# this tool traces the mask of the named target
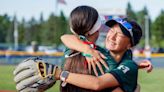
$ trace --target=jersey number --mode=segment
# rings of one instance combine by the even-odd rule
[[[122,65],[121,65],[117,68],[123,71],[125,73],[129,71],[130,70],[129,67]]]

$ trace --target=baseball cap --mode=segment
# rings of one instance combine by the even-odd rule
[[[119,24],[120,27],[124,35],[125,35],[130,38],[132,46],[134,46],[139,43],[140,39],[142,36],[142,30],[140,26],[134,21],[127,21],[126,19],[120,18],[116,18],[114,19],[115,18],[112,19],[107,21],[105,24],[110,27],[114,26],[115,24]]]

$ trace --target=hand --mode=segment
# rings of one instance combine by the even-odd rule
[[[48,64],[49,63],[44,63],[44,61],[38,58],[30,58],[28,59],[27,59],[20,63],[16,68],[13,73],[14,75],[14,80],[16,84],[16,88],[18,91],[25,92],[41,92],[51,87],[55,84],[56,81],[54,77],[57,67],[56,65]]]
[[[107,58],[103,55],[103,54],[98,51],[94,49],[89,49],[92,51],[88,51],[90,55],[91,53],[92,57],[86,57],[86,58],[88,65],[89,72],[91,72],[91,65],[93,69],[96,76],[98,76],[98,71],[97,73],[96,64],[99,69],[102,75],[103,73],[104,75],[104,72],[102,68],[101,64],[107,69],[109,69],[105,61],[103,60]]]
[[[102,75],[103,73],[104,75],[104,72],[101,65],[99,61],[97,62],[98,61],[94,61],[94,58],[90,58],[86,57],[86,59],[88,66],[89,72],[91,75],[91,68],[93,68],[93,70],[96,76],[98,76],[98,71],[97,73],[96,65],[97,65]]]
[[[153,69],[152,63],[148,60],[141,60],[141,62],[140,60],[138,64],[139,68],[143,69],[144,67],[148,73],[152,71]]]

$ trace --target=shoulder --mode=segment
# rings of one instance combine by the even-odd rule
[[[125,92],[134,92],[135,87],[136,89],[137,82],[138,70],[138,66],[133,62],[135,61],[129,60],[124,60],[124,62],[121,62],[118,67],[114,69],[110,72],[116,79],[119,83],[122,88]]]
[[[119,65],[119,66],[122,65],[126,66],[132,69],[138,69],[138,65],[135,63],[136,62],[130,59],[127,60],[123,60]]]
[[[72,50],[66,47],[65,48],[64,55],[67,56],[69,56],[72,51]]]
[[[132,75],[138,73],[138,65],[132,60],[123,60],[119,65],[117,68],[119,70],[123,70],[121,71],[128,75]],[[125,73],[126,70],[127,73]]]

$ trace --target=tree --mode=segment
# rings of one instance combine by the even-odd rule
[[[19,36],[19,41],[17,41],[21,44],[25,44],[26,43],[25,38],[26,33],[25,35],[26,30],[25,26],[26,22],[24,18],[23,18],[21,22],[20,22],[18,26]]]
[[[45,23],[45,30],[43,30],[43,34],[42,35],[44,35],[42,36],[44,39],[42,39],[43,40],[43,44],[46,44],[49,45],[55,42],[54,40],[55,39],[55,34],[57,33],[55,31],[56,31],[56,26],[58,25],[55,22],[56,21],[57,17],[54,14],[52,14],[49,16],[49,19],[46,21],[46,23]],[[44,37],[43,36],[44,36]]]
[[[63,12],[61,11],[59,19],[57,22],[58,26],[57,31],[57,33],[55,37],[59,39],[56,39],[56,43],[57,45],[61,44],[61,40],[60,39],[61,35],[66,34],[64,33],[68,33],[67,32],[68,27],[67,26],[68,24]]]
[[[67,26],[68,24],[66,19],[63,13],[64,12],[61,12],[61,16],[58,16],[60,17],[53,15],[55,14],[51,14],[48,20],[45,24],[46,25],[45,28],[44,32],[43,32],[45,36],[44,38],[45,38],[44,44],[49,44],[53,45],[51,44],[60,45],[61,44],[60,37],[62,35],[67,32],[67,28],[68,30]]]
[[[149,36],[150,34],[151,30],[150,32],[151,28],[150,30],[151,21],[149,16],[147,7],[146,6],[140,11],[139,11],[136,13],[137,17],[137,21],[141,27],[143,31],[143,35],[142,38],[145,38],[145,17],[148,16],[149,20],[148,18],[149,24]],[[145,43],[144,39],[141,39],[140,45],[142,45],[142,47],[145,45],[144,41]]]
[[[10,18],[6,13],[4,16],[0,16],[0,25],[1,23],[0,28],[0,43],[7,43],[5,42],[11,43],[12,41],[12,36],[11,38],[12,32],[11,28],[12,30],[12,21],[11,23]]]
[[[41,12],[40,17],[40,18],[39,22],[42,23],[44,22],[43,12],[42,14]]]
[[[140,11],[136,13],[137,15],[137,22],[140,24],[142,29],[145,30],[145,16],[149,15],[148,12],[146,5],[143,9],[143,10]]]
[[[60,15],[61,16],[56,16],[53,14],[50,15],[48,19],[49,20],[44,20],[43,15],[43,13],[40,14],[40,19],[38,21],[33,17],[28,21],[26,23],[25,19],[22,19],[22,21],[18,22],[18,30],[19,36],[18,40],[19,44],[27,45],[31,44],[32,41],[37,41],[38,44],[45,45],[61,45],[60,36],[68,32],[68,22],[63,13],[62,11]],[[10,17],[9,17],[6,15],[2,16],[0,16],[0,25],[0,43],[8,43],[13,44],[14,42],[14,35],[13,37],[14,29],[14,21],[10,21]]]
[[[136,14],[135,13],[132,8],[131,4],[128,2],[127,6],[126,11],[127,14],[126,14],[129,19],[137,20]]]
[[[39,30],[37,28],[37,22],[33,16],[29,22],[28,22],[26,26],[27,28],[27,30],[25,32],[25,38],[26,44],[30,44],[31,42],[35,40],[36,42],[38,38],[39,40],[38,36],[39,34]]]
[[[164,47],[164,40],[163,42],[164,36],[164,31],[163,33],[164,27],[164,11],[162,10],[160,14],[156,19],[153,24],[152,29],[152,36],[153,44],[151,45],[154,45],[156,47]]]

